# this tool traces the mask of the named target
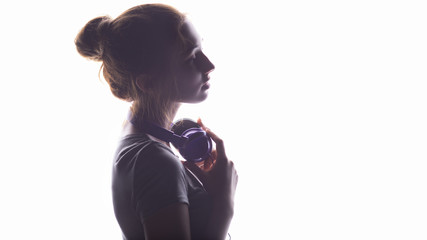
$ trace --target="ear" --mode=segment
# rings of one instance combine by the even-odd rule
[[[150,76],[146,74],[140,74],[142,75],[137,76],[135,80],[135,83],[139,90],[143,92],[148,92],[152,90],[153,84],[151,80],[152,80]]]

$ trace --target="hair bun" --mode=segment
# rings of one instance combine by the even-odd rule
[[[101,61],[102,60],[104,45],[105,41],[108,36],[108,33],[112,19],[108,16],[98,17],[93,19],[86,24],[81,30],[77,36],[75,40],[75,44],[78,52],[84,57],[97,61]]]

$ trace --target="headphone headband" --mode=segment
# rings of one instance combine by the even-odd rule
[[[183,119],[176,122],[172,127],[172,132],[148,121],[143,121],[142,124],[137,124],[130,111],[128,117],[128,121],[135,126],[147,133],[161,140],[172,143],[173,146],[178,149],[181,155],[188,161],[197,162],[207,159],[209,157],[212,150],[212,140],[202,128],[194,121],[187,119]]]
[[[151,123],[147,121],[143,121],[141,128],[141,130],[142,130],[147,133],[164,141],[173,143],[175,145],[179,148],[179,147],[183,147],[188,140],[188,137],[178,135],[173,132],[163,128],[155,124]]]

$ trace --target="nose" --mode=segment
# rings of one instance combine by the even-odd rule
[[[213,64],[203,52],[200,52],[200,57],[199,66],[198,66],[201,71],[205,74],[208,74],[214,70],[215,68],[214,64]]]

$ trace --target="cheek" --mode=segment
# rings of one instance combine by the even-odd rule
[[[191,76],[185,76],[180,82],[179,81],[177,86],[179,91],[179,94],[183,96],[187,96],[187,97],[192,95],[197,94],[198,91],[200,87],[197,83],[196,85],[196,81],[191,81],[193,80]]]
[[[201,86],[202,86],[201,82],[198,78],[197,74],[194,74],[188,73],[186,74],[182,74],[178,80],[177,78],[177,88],[178,92],[177,94],[180,101],[187,102],[193,102],[197,100],[198,101],[196,98],[198,98],[201,93]]]
[[[184,67],[186,68],[182,68],[176,76],[178,77],[178,86],[183,85],[181,86],[185,86],[185,88],[197,87],[201,82],[201,78],[200,74],[198,74],[196,70],[191,67]]]

